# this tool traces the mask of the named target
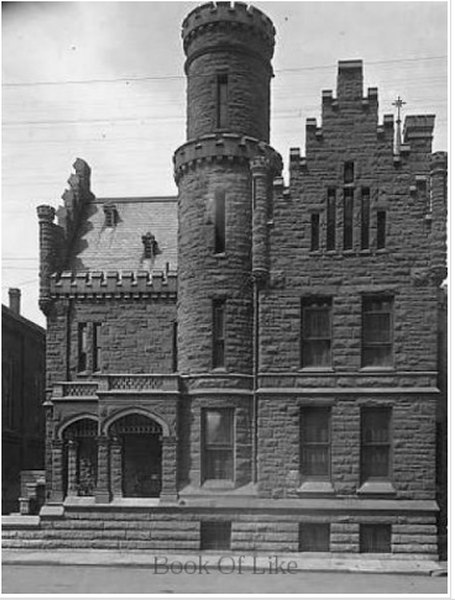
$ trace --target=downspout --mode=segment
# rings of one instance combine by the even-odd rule
[[[269,162],[265,156],[258,155],[250,161],[250,165],[252,176],[252,270],[253,292],[253,350],[252,354],[253,362],[253,389],[252,394],[253,398],[252,415],[253,426],[252,437],[252,479],[255,484],[258,480],[258,395],[259,373],[259,358],[260,348],[259,339],[260,333],[259,328],[260,290],[268,275],[267,252],[267,211]]]

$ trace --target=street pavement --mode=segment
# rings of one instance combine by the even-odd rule
[[[267,573],[258,567],[256,572],[250,569],[240,572],[236,569],[231,573],[226,561],[224,569],[197,570],[193,573],[175,568],[173,573],[169,567],[166,573],[163,565],[158,569],[148,564],[142,567],[120,566],[17,565],[7,564],[2,567],[2,598],[9,594],[191,594],[235,594],[257,593],[262,594],[356,594],[357,599],[362,594],[447,594],[447,578],[424,575],[296,571],[284,573]]]

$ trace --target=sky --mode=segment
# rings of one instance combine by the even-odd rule
[[[2,2],[2,302],[8,306],[8,287],[19,287],[22,291],[22,315],[44,326],[45,320],[38,307],[38,224],[35,207],[45,203],[57,207],[77,157],[85,159],[92,168],[92,190],[97,197],[176,195],[172,171],[172,154],[185,140],[185,96],[184,57],[179,28],[186,14],[200,3],[187,2]],[[393,101],[400,95],[406,102],[401,115],[436,114],[433,150],[448,150],[447,91],[447,4],[443,2],[343,2],[253,2],[273,20],[277,32],[272,89],[271,145],[282,154],[285,164],[285,181],[290,147],[301,147],[304,155],[306,118],[320,118],[322,89],[336,89],[337,61],[349,59],[364,59],[364,87],[379,87],[380,115],[394,113]]]

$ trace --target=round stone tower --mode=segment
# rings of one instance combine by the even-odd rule
[[[271,200],[272,179],[281,171],[281,157],[268,145],[270,128],[270,81],[273,74],[270,62],[273,54],[275,30],[271,21],[261,11],[242,3],[221,2],[205,4],[194,9],[183,22],[182,36],[186,57],[185,69],[187,77],[187,142],[177,150],[174,157],[175,177],[179,191],[178,317],[179,373],[194,376],[225,373],[251,375],[253,371],[253,288],[253,263],[258,265],[262,277],[266,269],[266,220]],[[253,193],[257,189],[257,214],[255,218]],[[254,257],[254,247],[259,248],[263,258]]]

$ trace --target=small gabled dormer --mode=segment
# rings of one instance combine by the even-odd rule
[[[118,221],[118,212],[115,204],[109,202],[103,204],[103,208],[105,219],[104,226],[108,228],[114,228]]]

